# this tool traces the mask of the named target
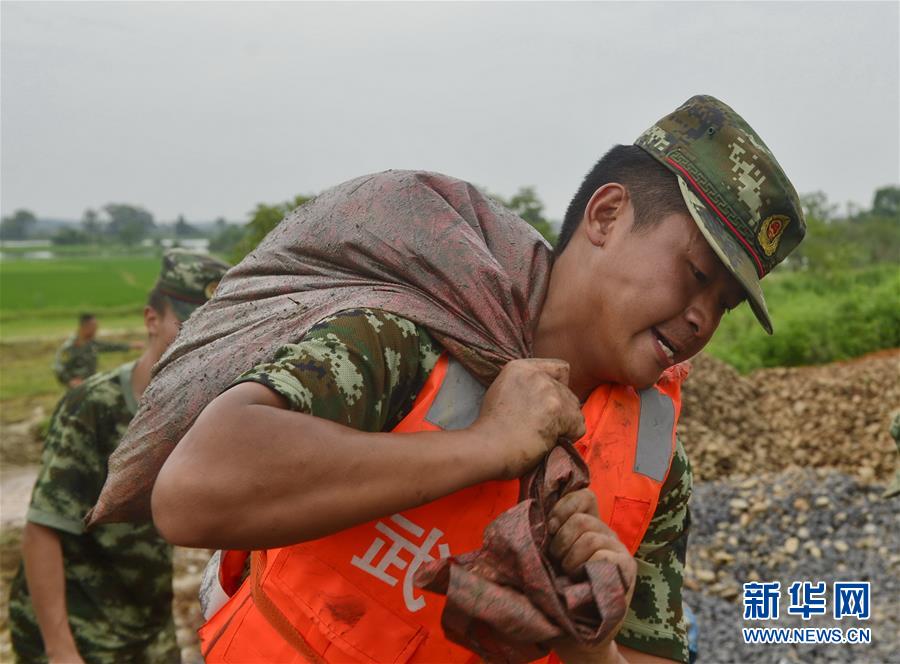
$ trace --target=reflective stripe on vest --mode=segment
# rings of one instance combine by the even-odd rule
[[[439,623],[446,598],[414,588],[413,575],[423,561],[479,549],[484,527],[518,500],[519,481],[498,481],[476,485],[416,508],[369,522],[314,541],[253,554],[253,574],[200,630],[202,650],[207,662],[456,662],[477,662],[472,653],[446,639]],[[676,365],[655,386],[639,392],[627,386],[601,385],[582,406],[587,432],[575,445],[591,469],[591,488],[597,493],[600,516],[634,554],[653,516],[675,450],[675,427],[680,409],[680,386],[687,370]],[[443,354],[408,414],[393,431],[399,433],[466,428],[477,418],[485,390],[459,363]]]

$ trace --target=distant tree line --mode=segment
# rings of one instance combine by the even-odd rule
[[[173,224],[167,225],[158,224],[151,213],[142,207],[120,203],[109,203],[99,210],[89,208],[85,210],[78,226],[65,225],[58,228],[46,238],[59,245],[91,245],[111,243],[133,246],[147,238],[173,235],[176,239],[202,237],[206,234],[187,222],[183,215],[179,215]],[[36,237],[35,229],[39,219],[29,210],[17,210],[14,214],[3,218],[0,224],[0,240],[23,240]],[[224,225],[226,221],[217,219]]]
[[[886,186],[875,191],[871,209],[849,209],[843,214],[838,213],[838,206],[830,203],[823,192],[815,192],[801,197],[808,228],[806,239],[780,269],[810,271],[831,271],[844,268],[862,267],[875,263],[900,263],[900,186]],[[260,240],[292,210],[313,197],[299,194],[292,200],[270,205],[261,202],[251,214],[249,222],[244,227],[230,226],[211,241],[210,249],[228,257],[232,262],[238,262],[258,244]],[[526,186],[520,188],[512,197],[506,198],[483,189],[485,194],[503,205],[536,228],[552,245],[557,241],[554,225],[545,215],[544,206],[534,187]]]
[[[849,208],[841,215],[837,205],[830,203],[824,193],[817,192],[801,196],[807,227],[806,238],[784,264],[784,269],[805,270],[816,272],[830,272],[846,268],[857,268],[879,263],[892,263],[900,265],[900,187],[896,186],[881,187],[874,193],[872,206],[869,210]]]
[[[22,240],[29,237],[31,230],[37,222],[37,217],[30,211],[21,209],[9,216],[4,216],[0,222],[0,239],[9,240]]]
[[[221,234],[213,238],[210,243],[210,250],[226,256],[233,264],[238,262],[258,245],[261,240],[290,212],[313,198],[313,195],[297,195],[291,200],[274,204],[259,203],[251,214],[249,222],[241,229],[230,227]],[[556,239],[556,234],[551,223],[544,215],[544,203],[538,198],[534,187],[522,187],[509,199],[484,191],[486,195],[505,206],[533,226],[552,244]]]
[[[815,192],[801,197],[808,226],[807,238],[780,269],[817,272],[866,266],[875,263],[900,263],[900,186],[886,186],[875,191],[871,209],[850,208],[840,214],[837,205],[830,203],[823,192]],[[220,217],[205,231],[187,222],[183,215],[164,228],[154,220],[153,215],[142,207],[112,202],[98,211],[87,208],[78,227],[62,227],[50,238],[58,244],[98,244],[109,242],[133,245],[148,237],[158,237],[165,231],[176,238],[209,237],[210,250],[236,263],[248,253],[292,210],[312,199],[313,195],[297,195],[293,199],[273,204],[259,203],[249,214],[249,220],[242,224],[229,223]],[[506,198],[483,190],[485,194],[503,205],[533,226],[552,244],[556,241],[555,225],[546,217],[543,204],[533,186],[523,186],[512,197]],[[37,218],[30,210],[17,210],[14,214],[4,217],[0,223],[0,239],[16,240],[32,237]]]

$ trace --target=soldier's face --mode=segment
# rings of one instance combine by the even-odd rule
[[[176,338],[181,326],[181,322],[175,314],[168,301],[163,312],[159,312],[149,306],[145,307],[144,315],[146,328],[148,333],[151,350],[159,358]]]
[[[734,307],[744,299],[743,289],[714,253],[687,212],[671,214],[651,229],[632,232],[633,207],[629,206],[618,227],[611,230],[603,246],[599,247],[589,272],[592,283],[586,291],[585,301],[595,313],[588,324],[591,330],[588,343],[594,366],[601,367],[604,380],[643,387],[654,384],[666,368],[691,357],[701,350],[711,338],[726,310]]]
[[[160,322],[159,333],[160,342],[163,352],[173,343],[179,332],[182,324],[175,314],[171,306],[167,305],[165,313]]]
[[[82,337],[86,340],[90,340],[95,338],[97,331],[98,325],[97,320],[92,318],[84,322],[81,326],[80,333]]]

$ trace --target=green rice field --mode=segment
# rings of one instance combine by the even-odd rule
[[[98,315],[102,329],[140,327],[142,307],[159,271],[160,257],[144,256],[79,257],[67,257],[33,260],[6,258],[0,262],[0,339],[5,341],[34,336],[57,336],[75,328],[76,315],[86,310]]]

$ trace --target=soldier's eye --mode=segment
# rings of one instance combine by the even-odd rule
[[[697,268],[694,264],[690,264],[691,270],[693,275],[698,282],[702,284],[707,284],[708,278],[706,274]]]

